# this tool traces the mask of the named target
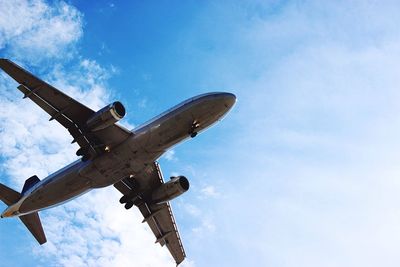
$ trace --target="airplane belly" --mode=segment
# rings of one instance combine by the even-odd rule
[[[43,184],[36,189],[24,200],[19,209],[19,213],[26,213],[32,211],[39,210],[62,204],[63,203],[76,197],[86,192],[92,188],[91,180],[84,177],[79,174],[80,168],[74,166],[74,167],[51,178],[43,181]]]
[[[160,119],[145,129],[141,130],[135,137],[136,143],[140,145],[146,153],[155,157],[154,160],[168,149],[178,143],[190,137],[189,131],[195,121],[199,123],[199,127],[195,131],[200,132],[207,128],[217,121],[226,113],[227,109],[222,102],[210,100],[197,103],[191,103],[183,108]]]
[[[109,186],[115,183],[129,175],[131,171],[131,163],[124,150],[125,149],[117,148],[112,151],[104,154],[93,162],[93,168],[88,172],[82,172],[82,175],[89,177],[92,181],[92,188],[99,188]]]

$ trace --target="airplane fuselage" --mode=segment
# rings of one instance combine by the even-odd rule
[[[10,217],[24,215],[61,204],[93,189],[112,185],[129,176],[133,177],[142,171],[149,164],[156,160],[167,150],[178,143],[190,137],[192,124],[196,123],[195,133],[200,132],[222,118],[233,105],[236,99],[234,95],[229,93],[208,93],[187,100],[133,130],[129,138],[106,152],[91,160],[86,161],[78,160],[45,178],[26,191],[18,202],[8,207],[0,217]],[[142,180],[139,190],[145,191],[147,187],[146,182]]]

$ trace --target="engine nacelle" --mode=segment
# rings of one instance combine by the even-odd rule
[[[160,204],[171,200],[182,194],[188,190],[189,188],[189,182],[187,178],[183,176],[178,176],[176,177],[171,177],[171,180],[161,185],[153,191],[152,196],[151,194],[152,202],[155,203]]]
[[[96,131],[104,129],[112,125],[124,117],[126,112],[124,106],[119,102],[117,101],[111,104],[110,104],[96,112],[93,116],[89,118],[86,124],[87,127],[92,131]]]

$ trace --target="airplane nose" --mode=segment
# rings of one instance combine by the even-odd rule
[[[230,93],[222,93],[222,98],[223,96],[225,106],[229,109],[236,103],[236,96],[234,94]]]

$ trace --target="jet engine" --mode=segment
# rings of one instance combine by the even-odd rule
[[[171,177],[171,180],[161,185],[152,192],[151,197],[153,203],[155,203],[159,204],[164,203],[173,199],[187,191],[189,188],[189,182],[187,178],[183,176],[179,176],[175,177]]]
[[[93,116],[89,118],[86,124],[87,127],[92,131],[96,131],[104,129],[112,125],[124,117],[126,112],[124,106],[119,102],[117,101],[111,104],[110,104],[96,112]]]

